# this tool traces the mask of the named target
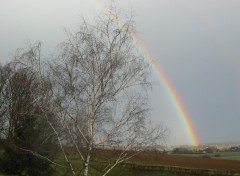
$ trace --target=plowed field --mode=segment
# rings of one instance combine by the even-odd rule
[[[236,171],[240,172],[240,161],[236,160],[217,159],[200,157],[192,157],[180,156],[165,154],[145,153],[140,153],[140,154],[131,159],[130,162],[139,163],[147,166],[147,165],[151,166],[155,165],[174,166],[184,167],[189,168],[210,169],[217,170],[232,171]],[[117,156],[118,152],[119,151],[109,150],[97,150],[99,151],[95,151],[95,154],[101,157],[110,157]]]

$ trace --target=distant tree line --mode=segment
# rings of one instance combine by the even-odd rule
[[[194,151],[183,147],[179,147],[181,148],[174,148],[172,151],[173,154],[191,154],[196,153]]]

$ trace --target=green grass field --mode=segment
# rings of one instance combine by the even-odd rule
[[[240,152],[223,152],[219,153],[221,157],[221,158],[228,159],[236,160],[240,160]]]

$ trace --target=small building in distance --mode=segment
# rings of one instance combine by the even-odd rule
[[[204,153],[210,153],[219,152],[218,148],[211,146],[212,147],[207,147],[204,149],[203,150]]]

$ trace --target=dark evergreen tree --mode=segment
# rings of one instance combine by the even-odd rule
[[[43,156],[49,159],[53,159],[56,151],[55,146],[54,136],[49,128],[45,119],[46,115],[50,116],[50,114],[46,114],[46,105],[44,105],[44,95],[41,93],[40,84],[37,80],[37,77],[26,69],[19,69],[10,76],[7,93],[9,99],[8,114],[7,112],[9,125],[8,127],[7,136],[3,143],[4,153],[2,157],[2,169],[6,174],[29,175],[53,175],[53,170],[50,165],[50,162],[42,157]]]

